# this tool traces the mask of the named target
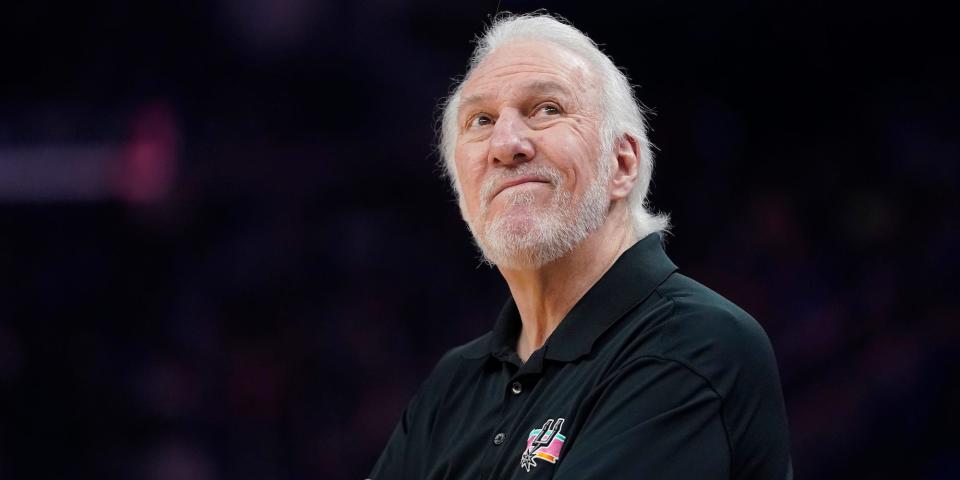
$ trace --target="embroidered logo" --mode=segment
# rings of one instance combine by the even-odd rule
[[[566,438],[560,431],[564,422],[564,418],[559,418],[554,421],[554,419],[549,419],[543,424],[542,428],[532,430],[529,435],[527,441],[527,447],[521,458],[521,467],[528,472],[533,468],[537,466],[536,460],[541,459],[551,463],[556,463],[559,459],[562,448]]]

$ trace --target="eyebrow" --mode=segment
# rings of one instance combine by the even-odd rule
[[[537,94],[554,93],[562,94],[569,97],[572,93],[568,88],[559,82],[548,80],[533,80],[521,85],[519,89],[520,91],[528,94],[533,93]],[[462,98],[458,108],[462,111],[467,107],[477,104],[485,103],[490,99],[491,95],[485,94],[475,94]]]

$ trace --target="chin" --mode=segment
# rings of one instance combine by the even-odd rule
[[[488,225],[482,239],[475,238],[486,263],[502,268],[517,269],[528,269],[539,268],[565,255],[574,247],[564,233],[566,230],[558,219],[550,216],[516,215],[504,215]]]
[[[486,264],[509,269],[533,269],[540,268],[570,253],[604,222],[609,204],[603,182],[598,180],[581,202],[572,202],[568,196],[561,196],[549,206],[538,207],[531,196],[513,196],[511,204],[506,209],[486,220],[486,213],[481,213],[477,226],[467,223]]]
[[[514,249],[510,252],[506,252],[488,249],[483,249],[484,262],[488,264],[502,269],[519,270],[528,270],[540,268],[557,259],[551,255],[544,255],[544,249],[535,247],[527,249]]]
[[[521,242],[525,239],[541,236],[543,228],[540,224],[540,218],[532,212],[526,211],[511,211],[500,216],[488,227],[487,231],[501,237],[512,238]]]

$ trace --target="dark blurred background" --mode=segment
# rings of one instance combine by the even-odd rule
[[[777,351],[791,426],[795,467],[801,478],[960,479],[958,432],[960,316],[957,279],[960,134],[955,17],[917,3],[755,2],[504,2],[247,0],[67,2],[38,0],[4,5],[0,26],[0,479],[138,478],[164,480],[365,478],[411,394],[443,352],[489,330],[507,291],[497,273],[480,265],[432,152],[435,105],[465,67],[473,37],[496,9],[528,11],[543,7],[568,17],[627,69],[653,115],[651,139],[659,146],[652,198],[656,208],[672,213],[675,228],[667,250],[682,270],[729,297],[760,319]]]

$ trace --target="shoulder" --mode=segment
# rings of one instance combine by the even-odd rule
[[[656,290],[671,305],[670,314],[662,320],[656,345],[660,355],[684,364],[703,377],[723,396],[729,393],[736,384],[745,380],[779,383],[773,351],[768,337],[759,323],[749,314],[732,302],[705,286],[686,276],[675,273]]]
[[[723,420],[730,439],[734,470],[752,478],[784,478],[784,471],[789,471],[789,436],[778,368],[769,338],[759,323],[744,310],[712,290],[685,276],[674,273],[657,291],[671,304],[670,314],[660,323],[661,330],[656,343],[662,355],[686,366],[706,381],[721,399]]]

